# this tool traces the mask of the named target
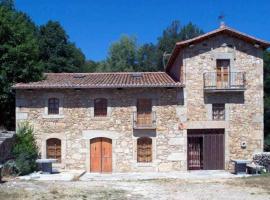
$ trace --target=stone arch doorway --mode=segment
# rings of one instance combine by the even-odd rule
[[[90,171],[92,172],[107,173],[112,172],[112,140],[108,138],[102,137],[97,137],[99,138],[94,138],[90,140]]]

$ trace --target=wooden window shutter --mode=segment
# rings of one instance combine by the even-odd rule
[[[48,114],[59,114],[59,99],[57,98],[49,98],[48,103]]]
[[[94,116],[107,116],[107,99],[103,98],[97,98],[99,99],[95,99],[94,102]]]
[[[47,140],[47,158],[56,159],[57,159],[57,162],[61,162],[61,140],[56,138],[51,138]]]
[[[147,137],[142,137],[137,140],[137,162],[152,162],[152,139]]]
[[[151,125],[152,123],[152,100],[150,99],[138,99],[137,102],[137,124],[140,125]]]

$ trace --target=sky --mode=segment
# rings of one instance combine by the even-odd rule
[[[173,20],[179,20],[183,25],[189,22],[194,23],[206,32],[210,31],[219,27],[218,16],[222,14],[225,16],[225,24],[238,30],[262,39],[270,41],[270,22],[269,18],[270,4],[270,0],[94,0],[15,0],[16,8],[28,14],[37,25],[45,24],[49,20],[59,21],[66,31],[71,41],[75,43],[83,52],[87,59],[98,61],[105,59],[110,45],[119,39],[121,35],[127,35],[136,36],[139,45],[151,42],[156,43],[157,39],[165,28],[170,25]]]

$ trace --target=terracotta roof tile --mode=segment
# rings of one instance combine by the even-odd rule
[[[24,89],[59,88],[118,88],[149,87],[182,87],[181,83],[173,80],[167,73],[163,72],[125,72],[121,73],[117,72],[115,73],[45,73],[45,79],[41,81],[36,82],[24,83],[18,83],[12,87],[15,89]]]

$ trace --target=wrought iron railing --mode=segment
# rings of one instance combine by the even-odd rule
[[[133,128],[136,129],[152,129],[156,128],[156,112],[153,111],[148,113],[143,113],[133,112]]]
[[[222,73],[216,72],[206,72],[208,73],[204,73],[204,89],[230,90],[245,89],[246,80],[244,72],[226,72]]]

